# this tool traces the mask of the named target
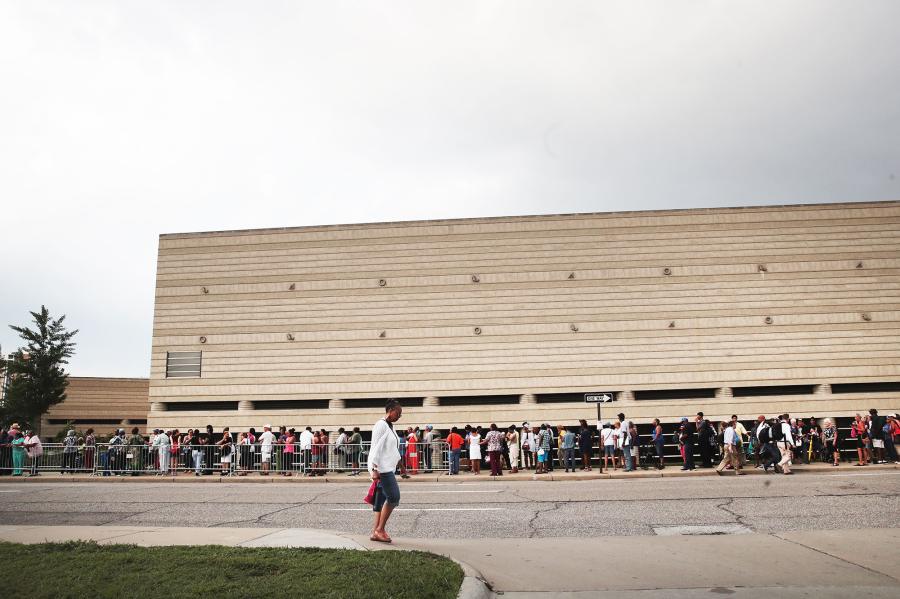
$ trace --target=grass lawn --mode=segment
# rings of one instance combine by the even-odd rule
[[[164,599],[211,597],[225,598],[296,597],[378,599],[383,598],[450,599],[456,597],[463,578],[462,569],[450,559],[423,552],[320,549],[236,548],[216,546],[176,547],[140,547],[129,545],[98,545],[92,541],[27,545],[0,542],[0,578],[3,588],[29,598],[66,598],[117,599],[150,597]]]

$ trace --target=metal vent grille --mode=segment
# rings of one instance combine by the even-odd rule
[[[201,374],[202,351],[183,351],[181,352],[167,352],[166,369],[166,378],[199,378]]]

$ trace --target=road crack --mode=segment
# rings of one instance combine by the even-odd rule
[[[734,498],[729,498],[721,504],[717,504],[715,507],[725,512],[733,517],[735,522],[751,530],[754,530],[751,526],[744,522],[744,516],[734,511],[731,507],[736,499]]]
[[[539,529],[534,525],[540,516],[557,510],[563,506],[566,502],[552,502],[552,506],[545,509],[537,509],[532,517],[526,524],[528,531],[528,538],[534,538]]]

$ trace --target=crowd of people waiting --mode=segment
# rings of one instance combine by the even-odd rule
[[[736,416],[714,424],[699,411],[694,419],[682,418],[673,432],[665,433],[659,419],[653,420],[648,434],[640,435],[634,422],[621,413],[615,421],[598,422],[596,430],[582,419],[577,427],[523,424],[500,428],[496,425],[454,427],[443,437],[433,426],[409,427],[399,436],[404,476],[444,469],[447,475],[459,475],[463,462],[473,475],[479,475],[483,464],[490,468],[490,476],[501,476],[504,471],[532,470],[537,474],[547,474],[557,467],[569,472],[594,470],[594,451],[598,451],[597,462],[607,469],[629,472],[639,468],[666,468],[667,448],[677,448],[682,470],[715,467],[719,474],[732,470],[739,476],[750,459],[758,469],[790,475],[792,463],[820,461],[837,466],[841,463],[840,449],[849,443],[856,450],[857,466],[890,461],[898,464],[897,446],[900,442],[900,419],[896,413],[883,417],[873,408],[867,415],[856,414],[847,432],[839,434],[836,419],[791,418],[787,413],[775,418],[760,417],[748,428]],[[211,426],[185,431],[156,429],[146,438],[136,426],[129,434],[118,428],[100,448],[92,428],[82,434],[70,429],[62,440],[61,474],[96,471],[109,476],[152,472],[161,475],[184,470],[197,476],[212,474],[242,476],[254,471],[260,474],[323,476],[329,469],[346,471],[357,477],[366,464],[366,446],[359,428],[339,428],[335,438],[325,429],[279,427],[276,432],[268,423],[260,433],[253,428],[233,434],[228,427],[216,434]],[[39,437],[15,424],[0,433],[0,470],[16,476],[40,474],[37,465],[44,449]]]
[[[746,462],[752,458],[756,468],[790,475],[793,462],[810,463],[817,460],[839,466],[842,439],[835,418],[826,418],[820,425],[816,418],[791,418],[788,413],[769,420],[761,414],[749,429],[734,414],[730,419],[714,424],[699,411],[693,420],[683,417],[673,433],[667,435],[660,420],[653,419],[649,435],[640,435],[634,422],[620,413],[616,421],[598,423],[599,439],[584,419],[578,427],[522,424],[521,428],[512,425],[507,429],[499,429],[493,423],[487,431],[479,427],[453,428],[447,438],[450,454],[449,476],[459,474],[461,453],[467,449],[470,473],[480,474],[484,448],[492,476],[502,476],[504,467],[514,473],[521,467],[543,474],[552,471],[554,459],[565,472],[592,471],[592,455],[595,447],[600,451],[599,459],[605,468],[630,472],[639,467],[666,468],[666,446],[677,446],[683,471],[715,467],[720,474],[729,469],[740,475]],[[874,463],[899,462],[896,448],[900,441],[900,419],[896,413],[883,418],[873,409],[865,416],[857,414],[849,429],[849,441],[856,450],[858,467]]]

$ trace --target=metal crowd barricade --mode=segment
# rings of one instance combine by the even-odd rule
[[[366,472],[370,442],[356,444],[315,444],[304,450],[298,442],[292,445],[276,444],[266,446],[259,444],[171,445],[133,445],[102,443],[69,447],[59,443],[44,443],[41,457],[26,456],[21,461],[22,474],[53,472],[64,474],[89,474],[100,477],[121,476],[163,476],[192,475],[245,476],[249,474],[308,476],[322,476],[328,473],[362,474]],[[450,464],[448,445],[441,440],[429,443],[403,444],[402,464],[410,474],[430,473],[448,471]],[[15,465],[12,445],[0,446],[0,469],[9,474]]]
[[[136,476],[148,474],[164,475],[168,473],[168,463],[159,461],[159,450],[148,445],[134,445],[99,443],[94,447],[92,458],[93,464],[93,475],[102,477],[115,476]]]

